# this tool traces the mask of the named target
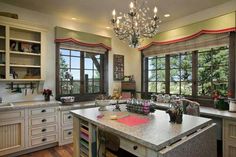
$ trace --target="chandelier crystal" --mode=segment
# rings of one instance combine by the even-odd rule
[[[160,21],[158,15],[157,17],[158,8],[155,6],[153,9],[153,16],[149,16],[151,11],[149,7],[145,6],[147,5],[147,0],[142,1],[141,5],[137,3],[137,0],[134,0],[130,3],[129,8],[129,12],[127,13],[119,13],[121,14],[117,15],[115,8],[112,12],[112,18],[111,22],[113,26],[113,29],[117,37],[121,40],[128,41],[130,47],[134,47],[135,48],[139,46],[140,42],[143,38],[151,38],[157,34],[159,26]]]

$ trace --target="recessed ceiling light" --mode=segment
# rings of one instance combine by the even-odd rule
[[[169,15],[171,14],[165,14],[164,17],[166,17],[166,18],[171,16]]]
[[[73,20],[77,20],[78,19],[74,17],[70,18]]]
[[[160,21],[159,19],[159,23],[162,23],[161,19]]]
[[[110,29],[110,27],[108,26],[105,28]]]

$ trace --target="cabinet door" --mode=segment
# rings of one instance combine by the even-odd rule
[[[0,123],[0,156],[7,154],[16,152],[22,150],[24,147],[24,120],[22,119],[17,119],[19,120],[4,121]]]
[[[231,120],[224,120],[224,148],[223,153],[224,151],[224,157],[235,157],[236,155],[236,122]]]

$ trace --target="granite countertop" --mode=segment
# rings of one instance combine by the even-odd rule
[[[236,120],[236,113],[231,112],[227,111],[219,110],[214,108],[208,107],[200,106],[200,115],[203,116],[210,117],[223,118],[232,120]],[[168,103],[155,103],[159,109],[161,109],[165,110],[169,108],[170,106],[170,104]]]
[[[13,102],[9,104],[13,104],[9,106],[0,107],[0,111],[6,111],[15,110],[29,108],[47,107],[59,106],[62,103],[59,101],[51,100],[53,101],[33,101],[17,102]]]
[[[158,110],[154,113],[146,116],[125,111],[124,105],[122,108],[122,112],[113,112],[114,106],[108,106],[108,111],[99,111],[97,107],[93,108],[75,110],[71,111],[74,116],[85,120],[107,131],[112,132],[123,137],[131,140],[145,146],[157,151],[168,145],[169,145],[190,134],[203,127],[208,125],[212,123],[212,120],[207,118],[197,117],[187,115],[183,115],[183,124],[177,124],[169,123],[169,115],[164,112],[165,111]],[[150,119],[149,123],[144,124],[130,127],[122,123],[120,123],[115,120],[111,120],[110,117],[112,115],[116,115],[119,117],[123,117],[129,115],[137,115],[141,117],[145,117]],[[102,114],[104,117],[100,119],[97,118],[97,116]]]

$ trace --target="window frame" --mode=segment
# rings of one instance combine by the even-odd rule
[[[104,53],[105,54],[100,55],[100,82],[99,80],[100,88],[100,92],[96,93],[85,93],[84,85],[85,81],[83,77],[81,77],[85,75],[85,70],[86,70],[84,66],[85,58],[84,53],[87,53],[84,51],[76,50],[73,48],[65,48],[58,43],[56,43],[56,86],[56,100],[59,100],[60,102],[60,98],[64,96],[74,96],[76,102],[84,101],[88,101],[95,100],[96,97],[101,94],[107,94],[108,92],[108,50]],[[75,56],[80,58],[80,88],[80,93],[72,94],[60,94],[60,53],[60,49],[68,49],[71,51],[80,51],[80,56]],[[89,53],[94,53],[92,52],[86,52]]]

